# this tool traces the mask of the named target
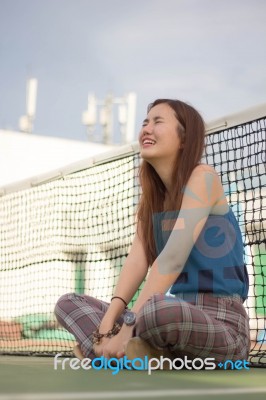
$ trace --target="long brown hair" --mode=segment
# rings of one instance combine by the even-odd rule
[[[138,208],[137,216],[139,221],[141,221],[143,237],[143,242],[147,260],[150,266],[157,257],[153,229],[153,214],[157,212],[161,212],[169,210],[179,210],[181,205],[184,189],[194,168],[199,164],[203,154],[204,148],[205,127],[204,122],[200,114],[191,106],[179,100],[161,99],[157,99],[148,106],[148,112],[155,106],[159,104],[166,103],[172,108],[179,123],[177,133],[180,137],[182,145],[177,155],[172,174],[172,190],[171,197],[167,205],[165,203],[166,188],[154,168],[145,160],[143,160],[140,168],[139,175],[142,192]]]

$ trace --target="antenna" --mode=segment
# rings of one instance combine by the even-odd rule
[[[36,110],[36,106],[37,92],[38,83],[37,79],[33,78],[32,78],[27,81],[26,98],[26,115],[22,116],[19,121],[19,127],[22,132],[32,133],[33,129],[33,121],[35,117]]]
[[[89,93],[88,98],[88,106],[87,110],[83,112],[82,117],[82,121],[83,125],[87,126],[88,138],[89,140],[93,140],[93,130],[95,123],[96,125],[97,111],[97,103],[96,98],[94,94]]]
[[[87,128],[88,136],[89,140],[93,140],[93,131],[97,123],[98,122],[103,128],[102,137],[103,143],[107,144],[111,144],[114,124],[118,122],[120,126],[120,144],[130,143],[134,141],[135,131],[136,105],[137,98],[136,93],[130,92],[123,97],[116,98],[112,94],[108,94],[104,100],[99,100],[93,95],[89,94],[88,101],[88,109],[82,113],[82,122]],[[117,114],[117,118],[114,118],[114,107]]]
[[[33,78],[28,80],[27,88],[26,107],[26,111],[27,115],[33,119],[35,116],[36,108],[37,88],[38,84],[37,79]]]
[[[129,92],[126,98],[127,110],[126,130],[126,134],[125,143],[129,143],[133,142],[135,134],[135,129],[136,109],[136,102],[137,98],[136,93],[132,92]]]

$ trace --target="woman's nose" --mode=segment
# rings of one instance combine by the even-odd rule
[[[152,124],[150,123],[148,123],[144,126],[143,127],[142,131],[145,135],[145,133],[148,134],[152,133]]]

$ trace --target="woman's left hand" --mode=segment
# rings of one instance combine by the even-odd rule
[[[108,359],[113,357],[118,358],[122,358],[125,354],[125,349],[128,342],[132,337],[133,331],[133,327],[128,327],[130,326],[123,325],[119,333],[110,339],[106,345],[103,349],[103,356]]]

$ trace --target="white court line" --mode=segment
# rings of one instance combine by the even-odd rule
[[[223,396],[238,394],[247,394],[266,393],[266,387],[262,387],[260,388],[240,388],[200,389],[188,390],[184,389],[180,390],[179,389],[169,390],[146,390],[130,391],[102,392],[88,392],[58,393],[35,393],[19,394],[15,393],[11,394],[0,394],[0,400],[82,400],[113,399],[142,398],[140,399],[162,397],[164,398],[171,397],[197,396],[204,396],[225,395]]]

